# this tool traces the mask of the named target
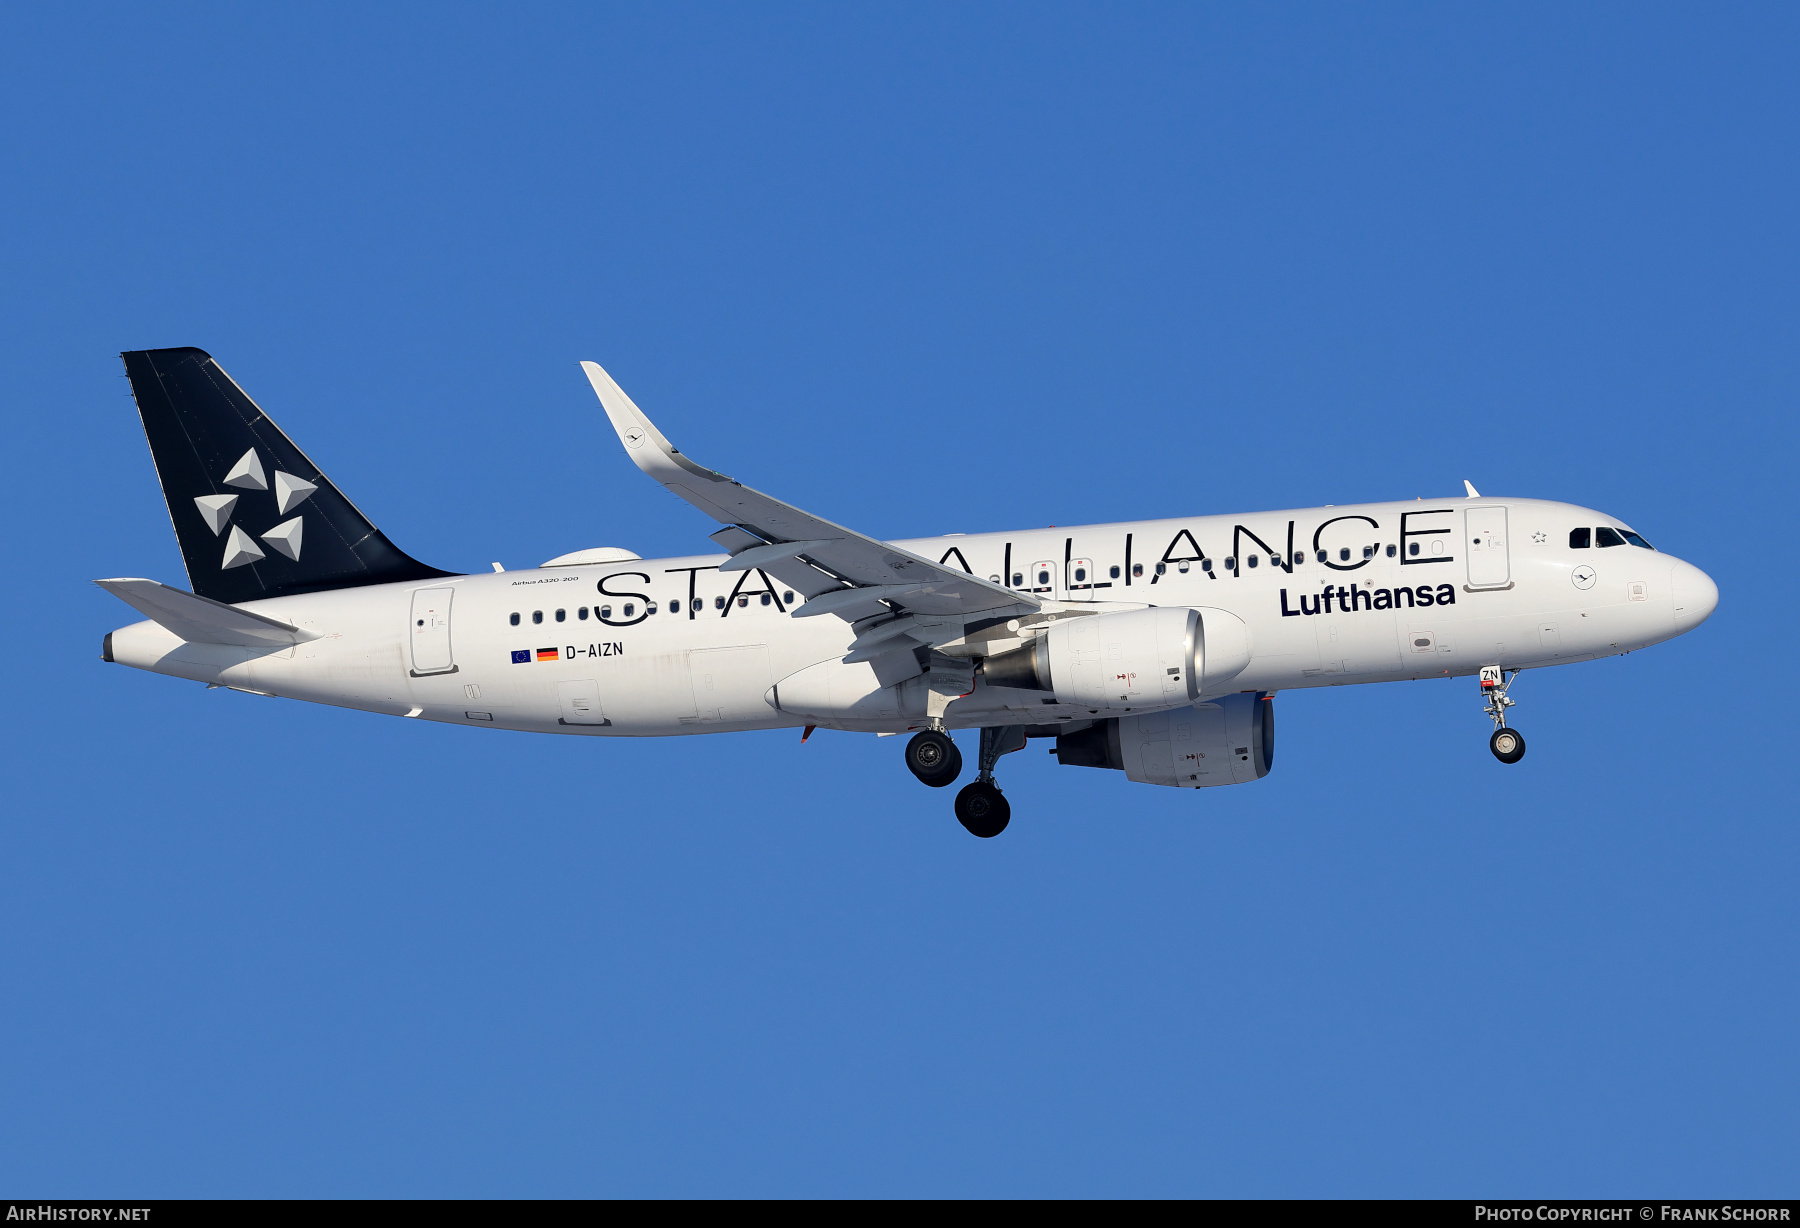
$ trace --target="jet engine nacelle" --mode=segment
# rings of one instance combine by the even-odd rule
[[[987,685],[1052,692],[1059,702],[1093,709],[1121,711],[1164,708],[1196,700],[1209,688],[1241,672],[1249,662],[1248,636],[1242,621],[1224,610],[1183,607],[1154,607],[1146,609],[1077,617],[1055,623],[1031,644],[987,659],[982,668]]]
[[[1058,736],[1054,752],[1061,764],[1123,770],[1131,781],[1179,787],[1199,788],[1248,782],[1265,776],[1271,768],[1274,750],[1273,697],[1263,693],[1240,692],[1213,701],[1164,712],[1108,718],[1077,732]]]
[[[983,666],[988,685],[1050,691],[1060,703],[1115,710],[1168,707],[1199,697],[1198,661],[1202,644],[1198,613],[1189,607],[1154,607],[1146,609],[1072,618],[1055,623],[1030,645],[989,659]]]

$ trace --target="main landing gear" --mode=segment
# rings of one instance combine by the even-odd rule
[[[926,730],[914,736],[907,745],[905,755],[907,766],[920,781],[930,787],[941,788],[953,783],[962,770],[962,757],[953,740],[943,730]]]
[[[1485,704],[1484,712],[1494,721],[1495,729],[1490,739],[1490,750],[1501,763],[1516,764],[1524,757],[1526,746],[1524,738],[1518,731],[1507,726],[1505,711],[1516,703],[1507,693],[1512,681],[1516,679],[1519,670],[1507,670],[1498,665],[1481,667],[1480,685]]]
[[[991,838],[1000,834],[1010,822],[1010,805],[994,781],[993,768],[999,757],[1025,746],[1024,727],[990,727],[980,730],[979,777],[960,791],[955,800],[955,814],[966,830],[977,837]],[[907,745],[905,757],[908,768],[923,783],[931,787],[944,787],[953,782],[960,773],[963,760],[953,740],[943,730],[931,729],[915,735]]]

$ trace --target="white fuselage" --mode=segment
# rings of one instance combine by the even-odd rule
[[[1229,691],[1263,691],[1472,674],[1485,665],[1528,668],[1613,656],[1662,641],[1698,625],[1713,609],[1717,590],[1699,568],[1638,545],[1571,548],[1571,529],[1622,526],[1622,521],[1574,505],[1533,500],[1475,498],[1364,505],[906,540],[894,544],[1036,594],[1056,614],[1174,605],[1228,611],[1248,628],[1250,663],[1229,679]],[[791,617],[802,598],[758,571],[720,573],[721,554],[459,576],[425,583],[366,586],[247,603],[241,607],[290,623],[320,638],[276,650],[186,643],[151,621],[113,633],[112,659],[147,670],[258,693],[479,727],[596,735],[653,736],[819,724],[891,733],[919,726],[924,710],[900,685],[873,702],[866,686],[820,685],[806,713],[777,709],[772,686],[845,655],[855,631],[839,617]],[[1087,718],[1038,694],[978,684],[943,713],[952,729]],[[981,643],[989,654],[1017,645],[1002,634]],[[848,686],[834,709],[831,686]]]

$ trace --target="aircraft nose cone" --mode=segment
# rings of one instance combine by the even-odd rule
[[[1714,581],[1700,569],[1684,561],[1676,560],[1670,581],[1677,634],[1691,630],[1707,619],[1716,608],[1718,600],[1718,588]]]

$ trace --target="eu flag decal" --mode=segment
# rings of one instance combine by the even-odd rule
[[[559,649],[553,648],[541,648],[536,651],[536,658],[538,662],[551,661],[555,661],[560,659]]]
[[[516,650],[511,652],[511,661],[516,664],[521,663],[529,663],[531,660],[531,654],[529,650]]]

